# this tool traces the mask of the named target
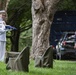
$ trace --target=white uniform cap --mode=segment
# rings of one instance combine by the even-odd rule
[[[1,10],[0,13],[5,13],[5,10]]]

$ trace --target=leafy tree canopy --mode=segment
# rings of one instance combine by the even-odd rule
[[[21,31],[25,30],[26,30],[27,26],[27,24],[29,28],[29,25],[32,25],[30,24],[28,24],[32,22],[31,21],[31,0],[11,0],[8,7],[8,15],[9,19],[8,17],[8,23],[11,25],[15,26],[16,28],[20,28]],[[29,23],[27,22],[29,21]],[[25,28],[25,29],[24,30],[24,28]],[[22,29],[23,30],[21,30],[21,29]]]
[[[59,10],[76,10],[76,0],[62,0],[59,2],[58,9]]]
[[[31,24],[32,22],[31,22],[31,0],[10,0],[9,5],[8,5],[8,10],[7,11],[8,12],[8,21],[7,22],[8,24],[11,25],[17,28],[17,31],[16,32],[12,31],[12,34],[10,35],[10,37],[12,41],[12,45],[14,45],[15,46],[14,44],[16,43],[16,45],[20,43],[20,44],[23,43],[25,41],[26,42],[25,40],[23,42],[21,40],[23,36],[24,35],[24,38],[26,33],[25,31],[29,30],[32,27],[32,24]],[[21,37],[21,39],[20,40],[18,40]],[[18,50],[14,47],[15,49]],[[24,32],[24,34],[22,32]],[[13,36],[12,34],[14,34]],[[11,49],[13,49],[12,47]],[[22,33],[22,34],[21,33]],[[11,36],[12,36],[12,37]],[[19,41],[20,41],[20,42]],[[14,44],[13,44],[14,43]],[[25,45],[25,44],[24,44]],[[13,46],[12,46],[13,47]],[[17,47],[17,46],[16,46]]]

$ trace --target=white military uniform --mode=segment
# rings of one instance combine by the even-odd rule
[[[4,61],[5,54],[6,48],[6,34],[5,25],[6,25],[5,21],[0,20],[0,61]]]

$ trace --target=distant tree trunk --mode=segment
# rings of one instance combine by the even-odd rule
[[[7,10],[8,4],[10,0],[0,0],[0,10],[5,10],[5,15],[6,15],[4,20],[7,21],[8,17],[7,14]]]
[[[0,0],[0,10],[4,10],[7,11],[7,7],[10,0]]]
[[[11,38],[11,51],[18,52],[19,48],[19,41],[20,33],[20,29],[19,29],[15,31],[12,31],[11,33],[12,37]]]
[[[46,49],[48,49],[50,45],[49,46],[49,41],[50,27],[52,23],[54,14],[57,8],[56,9],[58,2],[61,0],[32,0],[32,13],[33,27],[32,26],[33,30],[32,47],[32,51],[31,56],[34,57],[40,56],[44,53]]]

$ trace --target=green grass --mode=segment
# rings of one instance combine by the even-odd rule
[[[76,61],[59,61],[55,60],[53,66],[54,64],[53,69],[49,68],[38,68],[34,67],[34,61],[30,61],[29,70],[29,72],[28,73],[24,72],[18,72],[10,71],[6,70],[6,64],[5,64],[1,62],[0,63],[0,75],[76,75]]]

